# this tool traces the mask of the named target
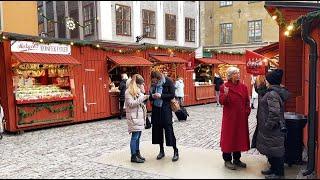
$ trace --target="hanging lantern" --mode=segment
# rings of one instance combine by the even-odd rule
[[[74,20],[71,18],[67,18],[66,21],[66,27],[70,30],[74,30],[76,27]]]

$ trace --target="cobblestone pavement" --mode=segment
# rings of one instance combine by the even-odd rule
[[[106,153],[121,149],[129,145],[130,137],[127,132],[127,125],[125,120],[108,119],[110,120],[104,120],[73,125],[33,131],[25,133],[21,135],[10,135],[6,134],[0,142],[1,147],[0,150],[1,155],[0,174],[0,179],[9,178],[112,178],[171,178],[161,176],[119,167],[105,165],[93,162],[92,159],[96,158]],[[222,107],[216,107],[214,103],[200,106],[187,107],[190,115],[188,120],[184,122],[174,122],[174,128],[177,140],[177,146],[181,145],[189,147],[197,147],[220,150],[219,145],[222,111]],[[257,110],[253,110],[250,116],[249,126],[251,137],[254,131],[256,121],[255,116]],[[150,129],[143,132],[141,141],[151,141],[151,131]],[[255,150],[251,150],[245,153],[258,154]],[[128,151],[128,158],[130,156]]]

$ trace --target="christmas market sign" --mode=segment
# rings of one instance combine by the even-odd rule
[[[38,42],[22,41],[11,41],[11,51],[14,52],[34,53],[53,54],[67,55],[71,55],[71,45],[52,43],[46,44]]]
[[[254,52],[246,50],[246,65],[247,73],[255,75],[265,75],[268,61],[266,60],[268,59],[263,56]]]

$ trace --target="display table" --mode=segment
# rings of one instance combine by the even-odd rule
[[[215,98],[215,92],[214,85],[197,85],[196,87],[195,85],[196,96],[196,100],[212,99]]]

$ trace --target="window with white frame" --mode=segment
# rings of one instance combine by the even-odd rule
[[[262,20],[256,20],[254,21],[248,21],[248,38],[249,42],[261,42],[262,40]]]
[[[84,36],[89,36],[94,34],[94,3],[89,3],[91,4],[88,4],[84,6],[83,7],[83,14],[84,30]]]
[[[220,1],[220,7],[229,6],[231,6],[233,3],[233,1]]]
[[[189,18],[185,18],[185,41],[188,42],[195,42],[195,19]]]
[[[143,9],[142,11],[143,27],[143,33],[144,37],[149,38],[156,38],[156,26],[155,11],[152,11]]]
[[[232,42],[232,25],[233,27],[232,23],[222,23],[224,24],[220,24],[220,43],[223,44],[231,44]]]
[[[127,36],[131,36],[131,7],[122,5],[117,5],[115,6],[116,10],[116,34],[119,35]]]
[[[166,36],[166,40],[176,40],[176,15],[169,14],[165,14],[165,26],[166,26],[165,30],[166,30],[165,32]]]

